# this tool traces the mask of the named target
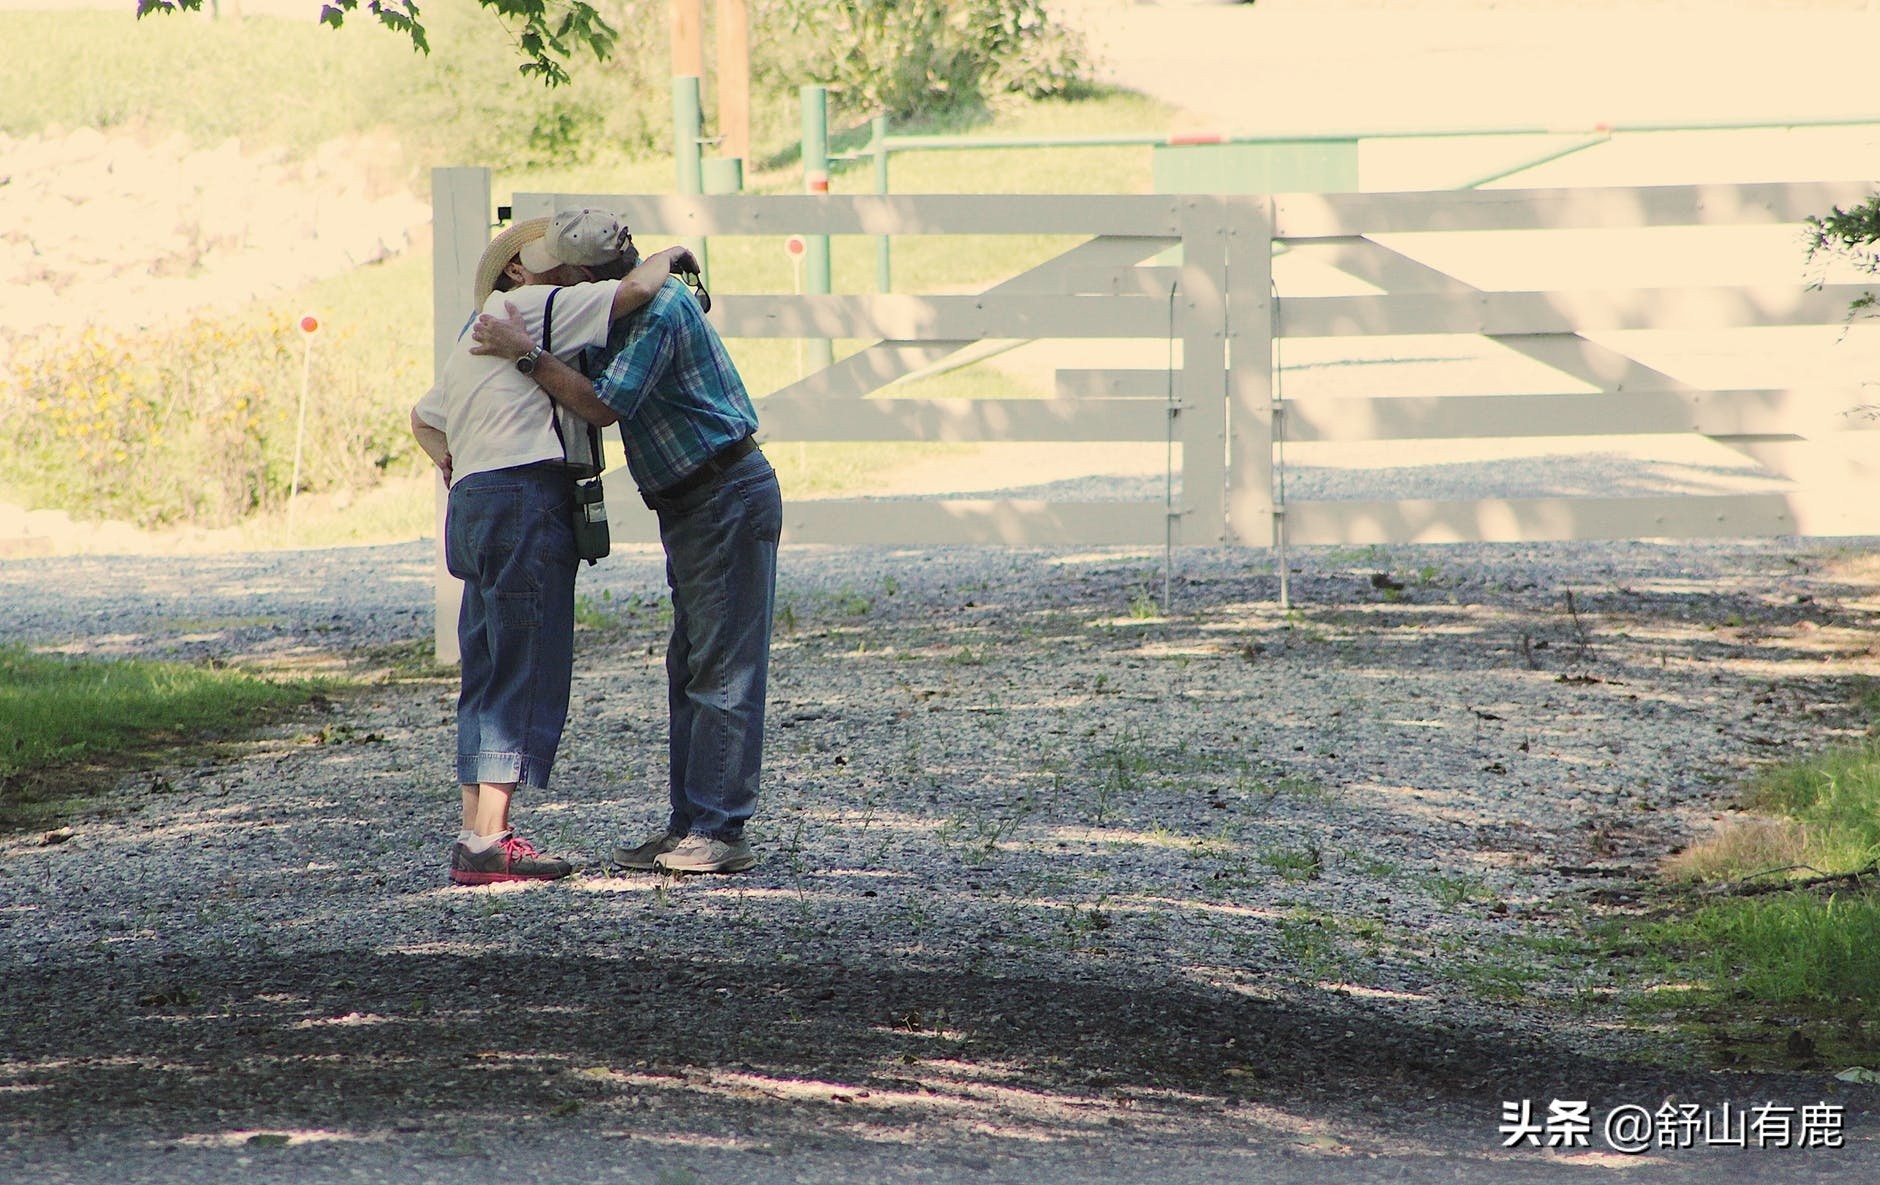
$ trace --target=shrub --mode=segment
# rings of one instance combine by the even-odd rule
[[[292,486],[305,348],[292,326],[280,322],[195,320],[177,329],[126,334],[92,326],[74,339],[41,342],[17,354],[0,389],[0,451],[9,483],[42,504],[61,506],[84,518],[121,518],[145,527],[181,523],[220,527],[284,503]],[[306,370],[310,396],[301,453],[301,492],[369,487],[415,449],[401,419],[378,406],[353,367],[328,361],[343,343],[321,342]]]
[[[1078,38],[1052,22],[1039,0],[780,0],[763,14],[766,26],[762,40],[775,47],[764,67],[771,84],[781,90],[788,81],[812,81],[830,87],[839,109],[852,116],[885,114],[896,119],[980,106],[1012,94],[1038,98],[1070,93],[1085,84]]]
[[[1827,214],[1807,218],[1806,247],[1809,263],[1823,262],[1823,257],[1838,258],[1852,262],[1862,273],[1880,276],[1880,193],[1846,211],[1837,206]],[[1852,302],[1850,314],[1858,314],[1871,310],[1879,299],[1871,292]]]
[[[564,166],[633,155],[665,145],[670,117],[670,94],[665,55],[642,52],[648,30],[657,30],[663,43],[667,6],[654,0],[616,0],[601,6],[609,23],[622,32],[622,43],[607,61],[581,60],[568,83],[550,89],[515,70],[515,44],[492,14],[473,8],[427,10],[433,52],[382,81],[381,110],[391,115],[422,156],[437,163],[484,163],[510,170]]]

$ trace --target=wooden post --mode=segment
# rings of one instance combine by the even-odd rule
[[[705,70],[703,31],[703,0],[671,0],[672,74],[676,77],[703,77]]]
[[[1182,445],[1183,515],[1175,524],[1173,542],[1214,546],[1228,541],[1226,504],[1227,418],[1227,261],[1224,199],[1212,196],[1183,197],[1180,214],[1183,260],[1174,302],[1171,336],[1178,336],[1182,347],[1182,367],[1179,377],[1178,439]],[[1254,357],[1243,360],[1254,366],[1269,366],[1271,361]]]
[[[472,299],[476,267],[491,237],[491,170],[484,168],[439,168],[432,170],[433,230],[433,340],[434,372],[439,374],[473,308]],[[461,597],[461,583],[449,573],[444,558],[446,490],[441,480],[436,483],[436,526],[434,647],[438,663],[448,665],[460,661],[457,627]]]
[[[1273,363],[1272,254],[1273,217],[1270,197],[1229,197],[1225,222],[1228,284],[1227,472],[1227,541],[1233,545],[1276,549],[1282,605],[1289,601],[1284,508],[1276,499],[1275,462],[1286,425]]]
[[[721,156],[749,160],[751,137],[750,24],[748,0],[717,0],[716,25],[719,130],[722,136]]]

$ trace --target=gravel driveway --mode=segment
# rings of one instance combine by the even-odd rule
[[[597,857],[661,821],[664,611],[657,553],[635,548],[585,572],[573,729],[552,791],[520,808],[535,839],[588,865],[559,885],[462,890],[445,882],[453,677],[412,661],[249,745],[126,778],[119,811],[0,845],[0,1181],[453,1181],[547,1176],[586,1181],[1804,1181],[1872,1178],[1875,1094],[1769,1048],[1770,1071],[1717,1073],[1683,1037],[1625,1022],[1618,969],[1587,957],[1578,928],[1722,812],[1733,784],[1755,766],[1853,735],[1845,685],[1872,676],[1880,568],[1862,545],[1773,541],[1313,551],[1295,555],[1288,613],[1266,553],[1180,550],[1167,617],[1157,552],[792,547],[783,559],[766,797],[752,834],[764,862],[732,879],[608,875]],[[311,666],[429,636],[430,549],[419,545],[259,555],[40,559],[0,565],[0,638],[104,652]],[[1503,1103],[1588,1100],[1594,1116],[1666,1102],[1845,1106],[1846,1149],[1612,1151],[1502,1147]]]

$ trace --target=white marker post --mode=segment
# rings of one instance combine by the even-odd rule
[[[793,291],[799,297],[803,292],[804,263],[807,252],[807,241],[802,235],[792,234],[785,239],[784,250],[792,265]],[[800,337],[795,340],[799,382],[806,377],[806,363],[804,339]],[[806,445],[799,440],[797,452],[799,469],[807,466]]]
[[[793,293],[800,296],[803,292],[803,275],[804,263],[807,252],[807,241],[802,235],[792,234],[785,239],[784,248],[787,258],[791,261],[793,277]],[[797,356],[799,380],[806,378],[806,366],[804,341],[800,336],[797,340]]]
[[[303,337],[303,369],[298,411],[295,446],[287,514],[290,531],[301,467],[306,415],[309,392],[311,353],[314,338],[320,333],[321,325],[316,315],[306,314],[298,319],[297,326]]]

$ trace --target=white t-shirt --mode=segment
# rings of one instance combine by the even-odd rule
[[[467,324],[443,367],[438,383],[417,403],[418,418],[444,432],[451,455],[453,480],[469,474],[564,458],[563,446],[555,431],[550,397],[529,377],[518,372],[510,359],[469,353],[474,342]],[[534,340],[542,341],[543,317],[549,294],[556,291],[551,353],[570,364],[585,347],[603,345],[608,337],[610,308],[620,281],[604,281],[563,287],[529,286],[491,294],[482,310],[500,318],[506,315],[505,302],[514,303]]]

